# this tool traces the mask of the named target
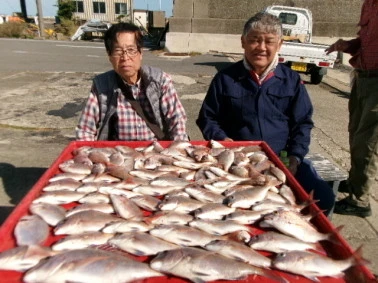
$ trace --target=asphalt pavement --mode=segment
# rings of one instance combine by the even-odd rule
[[[84,99],[78,99],[78,90],[82,91],[79,96],[86,97],[93,73],[77,73],[67,74],[63,77],[58,73],[19,72],[1,73],[0,84],[3,102],[0,106],[0,179],[0,223],[6,219],[13,209],[23,198],[31,187],[35,184],[46,169],[58,156],[68,143],[74,139],[73,132],[73,125],[77,120],[77,114],[83,106]],[[377,200],[373,195],[371,200],[373,215],[364,219],[358,217],[333,214],[332,223],[335,227],[344,226],[340,232],[354,250],[363,244],[363,256],[371,262],[368,267],[374,274],[378,274],[378,236],[378,207]],[[197,75],[194,82],[193,77],[181,75],[173,75],[173,80],[178,86],[178,92],[181,86],[190,88],[190,96],[181,97],[186,111],[197,111],[213,75]],[[322,83],[338,91],[346,94],[350,93],[350,68],[342,66],[341,67],[329,70]],[[194,140],[202,138],[193,120],[188,123],[189,134]],[[61,107],[63,100],[76,102]],[[229,62],[233,62],[236,58],[229,56]],[[163,60],[176,60],[170,57]],[[53,84],[60,87],[48,87]],[[35,84],[38,79],[42,84]],[[197,62],[198,67],[204,66]],[[32,96],[28,91],[33,90]],[[344,197],[339,193],[338,198]],[[29,129],[26,133],[24,129]]]

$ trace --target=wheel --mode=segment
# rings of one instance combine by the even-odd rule
[[[315,71],[311,72],[310,77],[311,75],[311,80],[310,80],[312,84],[316,84],[316,85],[320,83],[321,82],[323,78],[323,74],[322,73],[321,75],[319,70],[313,70]]]

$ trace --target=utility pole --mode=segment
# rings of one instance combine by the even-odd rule
[[[130,13],[131,23],[134,23],[134,11],[133,13],[134,7],[133,0],[130,0]]]
[[[41,37],[44,36],[44,29],[43,14],[41,2],[41,0],[36,0],[36,4],[37,8],[38,19],[39,33]]]
[[[25,0],[20,0],[21,13],[23,18],[25,21],[26,23],[27,21],[27,12]]]

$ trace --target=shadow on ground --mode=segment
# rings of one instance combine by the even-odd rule
[[[235,63],[233,62],[228,62],[224,61],[226,62],[208,62],[194,63],[194,65],[206,66],[210,66],[215,68],[218,72],[219,71],[228,67]]]
[[[47,169],[48,168],[38,168],[16,167],[11,164],[7,163],[0,163],[0,177],[3,183],[5,192],[10,199],[10,204],[17,205],[21,201],[34,185],[40,178]],[[0,207],[0,225],[6,219],[14,207],[6,207],[2,206],[4,207]]]

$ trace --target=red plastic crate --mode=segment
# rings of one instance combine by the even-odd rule
[[[13,234],[14,229],[17,223],[22,216],[29,214],[28,210],[31,202],[41,194],[43,187],[47,185],[50,178],[59,172],[59,166],[62,162],[71,158],[73,150],[83,146],[100,147],[113,147],[117,145],[124,145],[134,148],[141,147],[145,147],[151,144],[151,141],[135,142],[105,141],[93,142],[85,142],[73,141],[62,152],[52,165],[41,177],[29,192],[15,208],[0,228],[0,252],[7,250],[16,246],[16,243]],[[353,251],[351,247],[325,216],[320,213],[310,221],[318,228],[318,230],[324,233],[333,231],[340,243],[339,245],[331,242],[322,242],[321,244],[328,255],[335,259],[343,259],[352,255]],[[308,195],[294,178],[276,155],[265,142],[259,141],[245,142],[219,142],[227,147],[243,146],[248,145],[260,145],[274,164],[284,171],[287,176],[287,183],[295,192],[298,200],[303,201],[309,199]],[[352,283],[377,282],[374,276],[366,266],[355,266],[346,270],[344,279],[327,277],[319,277],[319,282],[326,283],[340,283],[345,282]],[[0,282],[18,283],[22,281],[23,272],[5,271],[0,270]],[[139,281],[137,282],[152,283],[161,283],[166,282],[179,283],[188,281],[180,278],[167,276],[163,277],[151,278]],[[299,282],[304,283],[312,281],[304,277],[275,270],[275,273],[285,278],[290,282]],[[251,275],[247,279],[239,281],[218,281],[221,282],[259,282],[266,283],[274,281],[264,277]],[[60,238],[51,234],[44,245],[49,246]],[[190,141],[194,145],[203,145],[210,146],[210,143],[206,141]],[[160,144],[165,147],[170,145],[171,141],[161,141]],[[315,204],[311,204],[311,210],[319,211]],[[138,260],[149,260],[145,257]]]

